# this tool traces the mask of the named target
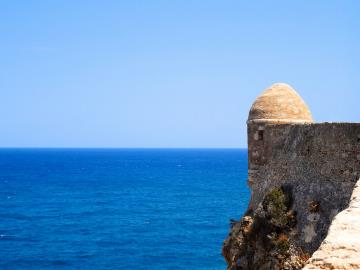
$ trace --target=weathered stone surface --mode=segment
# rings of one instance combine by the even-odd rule
[[[303,270],[322,269],[360,269],[360,179],[357,183],[352,195],[349,207],[336,215],[329,229],[328,234],[318,250],[313,255]]]
[[[261,150],[261,159],[254,158],[251,154],[252,148],[249,142],[249,176],[252,192],[252,196],[249,208],[255,210],[262,201],[267,191],[272,188],[284,185],[290,186],[293,191],[293,208],[297,213],[298,220],[296,242],[306,252],[312,254],[320,245],[326,234],[332,220],[335,215],[347,207],[355,184],[360,176],[360,161],[356,158],[360,151],[360,143],[357,137],[360,132],[360,124],[352,123],[321,123],[304,125],[294,124],[288,124],[276,125],[270,124],[262,126],[264,136],[260,146]],[[254,132],[250,126],[249,133]]]
[[[247,213],[244,218],[233,225],[223,247],[223,253],[228,265],[228,269],[301,269],[304,263],[319,247],[327,235],[330,224],[336,215],[342,218],[346,225],[334,225],[336,230],[347,230],[360,239],[360,233],[350,226],[360,226],[359,220],[352,215],[345,215],[342,211],[349,206],[350,198],[360,174],[360,123],[311,123],[312,119],[307,107],[300,97],[293,98],[296,92],[281,84],[273,86],[264,92],[255,102],[249,114],[248,129],[248,181],[252,194]],[[291,203],[277,213],[266,207],[269,192],[280,188],[291,194]],[[338,248],[353,250],[354,253],[339,253],[339,258],[349,257],[356,267],[355,253],[360,252],[359,247],[346,240],[342,242],[329,236],[330,240],[339,243]],[[286,239],[288,253],[279,254],[278,242]],[[287,217],[291,212],[296,222],[284,226],[280,220]],[[258,223],[262,223],[262,229],[256,229]],[[331,251],[331,244],[326,246],[324,242],[324,247]],[[328,263],[331,255],[323,260]],[[350,210],[354,213],[358,206]],[[320,261],[313,257],[312,262]],[[336,232],[337,237],[342,237]],[[346,238],[348,233],[344,232]]]
[[[261,95],[257,97],[250,110],[248,119],[248,123],[252,122],[285,123],[309,123],[313,122],[311,113],[306,104],[303,100],[293,88],[287,84],[283,83],[276,83],[264,91]]]
[[[296,269],[300,269],[305,263],[308,257],[301,249],[297,248],[292,238],[296,224],[296,214],[291,210],[292,198],[292,191],[285,186],[269,190],[266,194],[264,199],[255,212],[248,213],[238,222],[234,223],[230,234],[223,247],[223,254],[228,263],[228,269],[285,269],[289,270]]]

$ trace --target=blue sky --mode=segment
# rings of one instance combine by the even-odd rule
[[[285,82],[290,84],[304,97],[317,121],[360,121],[360,90],[359,86],[360,64],[360,1],[172,1],[15,1],[0,1],[0,146],[5,147],[246,147],[246,118],[252,102],[261,91],[275,82]]]

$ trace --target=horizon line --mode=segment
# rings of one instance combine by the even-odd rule
[[[18,146],[0,146],[0,150],[3,149],[110,149],[117,149],[121,150],[122,149],[127,150],[125,149],[132,150],[130,149],[147,150],[161,150],[172,149],[176,150],[197,149],[201,150],[202,149],[207,150],[207,149],[211,150],[211,149],[215,150],[217,149],[222,150],[220,149],[229,150],[238,150],[247,149],[247,147],[44,147]]]

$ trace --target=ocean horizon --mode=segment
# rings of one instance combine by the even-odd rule
[[[230,148],[0,148],[0,199],[1,216],[0,231],[1,269],[128,269],[134,267],[138,269],[225,269],[226,265],[221,253],[222,242],[227,236],[231,219],[240,219],[247,206],[250,193],[246,185],[247,175],[247,150]]]

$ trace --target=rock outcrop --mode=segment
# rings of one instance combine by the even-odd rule
[[[223,250],[223,254],[229,265],[228,269],[299,269],[304,265],[308,257],[292,240],[292,235],[295,231],[297,221],[296,214],[291,208],[292,200],[292,190],[285,187],[270,189],[266,194],[264,199],[254,213],[248,213],[238,222],[234,223],[228,238],[224,243]]]

